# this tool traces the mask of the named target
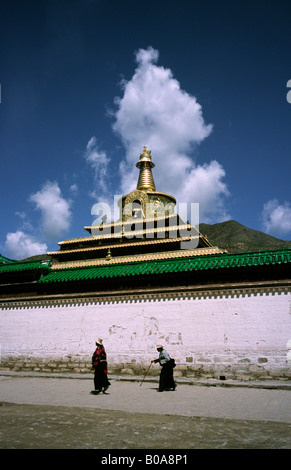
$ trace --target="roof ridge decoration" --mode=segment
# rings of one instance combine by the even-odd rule
[[[117,256],[113,256],[110,250],[110,257],[108,257],[108,250],[105,258],[98,258],[83,260],[63,261],[54,263],[51,268],[54,270],[94,267],[109,265],[124,264],[139,262],[145,262],[155,260],[167,260],[175,258],[182,258],[198,256],[212,255],[224,252],[217,247],[211,247],[209,248],[200,248],[192,250],[165,251],[154,253],[150,253],[131,255],[130,254]]]

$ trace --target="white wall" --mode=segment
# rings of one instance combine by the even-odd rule
[[[103,338],[110,366],[118,365],[122,368],[137,364],[147,365],[152,358],[156,357],[156,344],[161,342],[177,361],[179,368],[189,375],[193,372],[204,375],[235,374],[234,370],[242,375],[264,373],[271,376],[288,375],[290,366],[287,362],[287,342],[291,337],[291,294],[285,294],[240,296],[236,297],[146,301],[80,305],[25,308],[2,310],[0,318],[1,364],[5,366],[6,358],[27,358],[66,362],[70,356],[73,362],[77,358],[90,361],[97,336]]]

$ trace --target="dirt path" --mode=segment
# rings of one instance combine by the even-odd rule
[[[290,425],[282,423],[258,421],[164,415],[84,408],[55,406],[47,406],[1,403],[0,410],[0,448],[5,449],[287,449],[291,447],[290,434]]]

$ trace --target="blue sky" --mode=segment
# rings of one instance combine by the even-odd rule
[[[57,243],[63,239],[86,236],[84,228],[95,220],[91,210],[94,203],[105,201],[112,205],[114,195],[126,194],[135,188],[138,176],[135,164],[144,145],[150,148],[155,166],[153,173],[157,190],[172,194],[179,203],[200,202],[200,222],[213,223],[233,219],[250,228],[260,230],[282,239],[291,240],[291,203],[290,184],[291,162],[291,104],[287,98],[287,83],[291,78],[291,2],[282,0],[273,1],[123,0],[0,0],[0,76],[1,92],[0,115],[1,197],[0,253],[15,260],[59,248]]]

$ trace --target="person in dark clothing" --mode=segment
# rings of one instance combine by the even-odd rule
[[[173,368],[175,367],[175,363],[168,353],[163,347],[162,345],[157,345],[157,349],[159,353],[159,358],[150,361],[155,363],[159,362],[162,368],[160,373],[159,386],[158,392],[161,392],[165,390],[169,390],[171,389],[174,391],[176,388],[176,384],[173,377]]]
[[[107,370],[107,358],[104,346],[102,345],[103,341],[100,337],[96,341],[96,349],[92,356],[92,371],[94,371],[94,390],[93,394],[98,394],[103,391],[104,394],[110,385],[110,382],[108,381]]]

